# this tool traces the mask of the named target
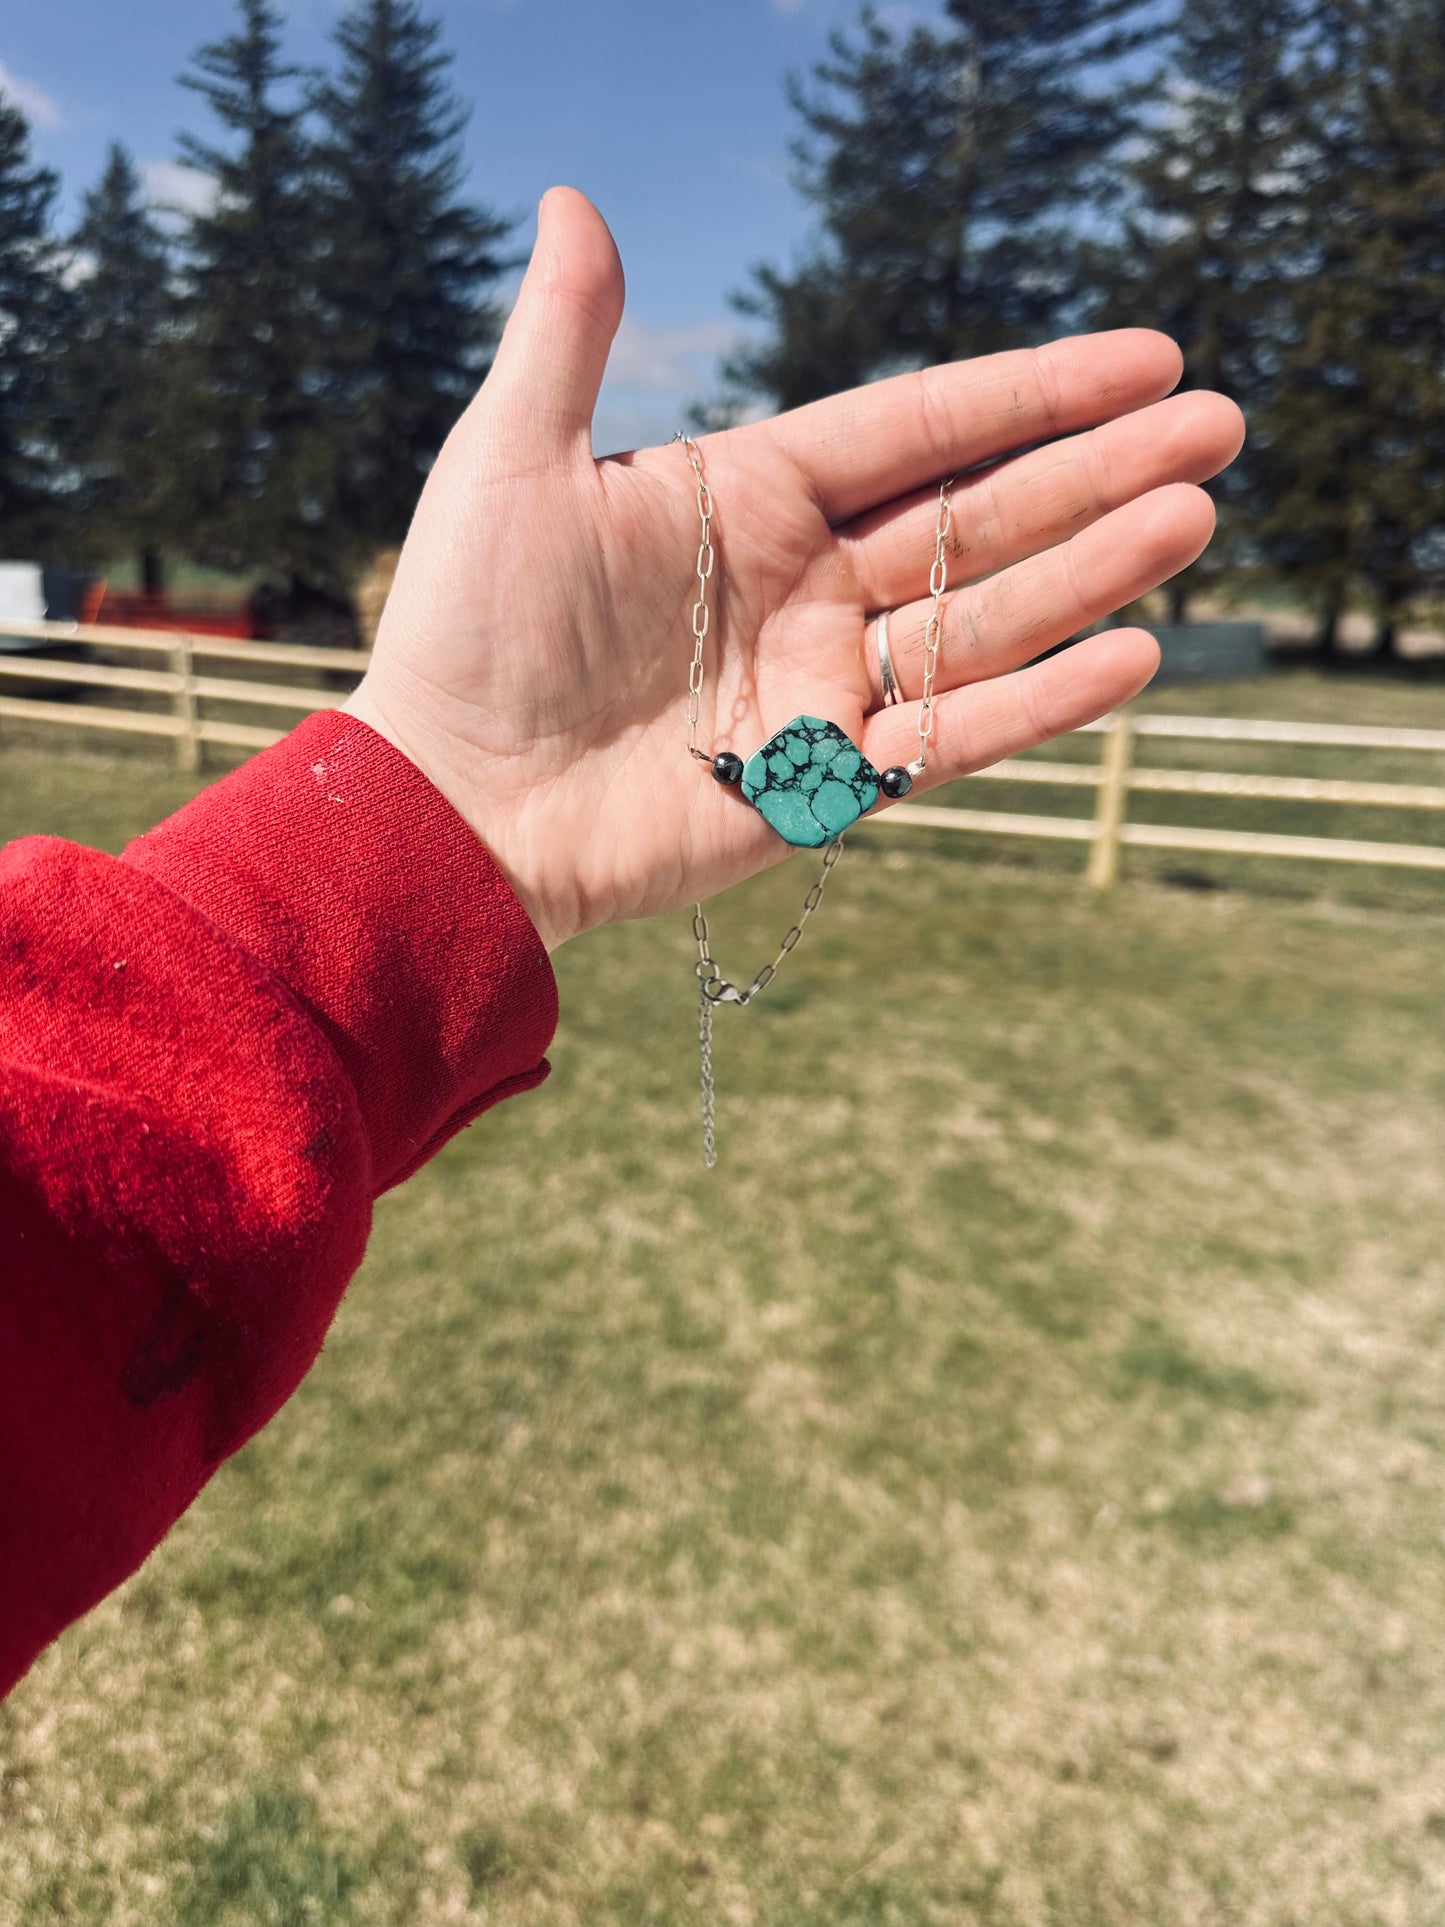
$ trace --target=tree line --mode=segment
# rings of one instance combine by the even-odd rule
[[[791,270],[761,266],[735,301],[754,326],[727,366],[714,417],[761,398],[784,408],[896,370],[1115,324],[1156,324],[1181,342],[1188,382],[1223,389],[1250,417],[1247,453],[1218,486],[1222,533],[1208,559],[1174,586],[1177,613],[1211,572],[1263,578],[1311,604],[1328,648],[1347,606],[1364,596],[1388,652],[1404,613],[1445,578],[1445,0],[942,0],[931,20],[899,28],[867,7],[809,76],[791,82],[798,188],[816,218],[813,242]],[[198,212],[167,224],[147,204],[133,161],[117,147],[73,234],[53,232],[57,180],[33,160],[24,116],[0,95],[0,553],[102,563],[133,553],[152,584],[167,553],[265,571],[284,582],[343,587],[377,546],[399,541],[440,440],[487,367],[501,324],[495,298],[513,222],[467,200],[459,143],[464,114],[450,94],[438,27],[413,0],[354,0],[336,28],[333,71],[303,74],[287,63],[276,0],[238,0],[235,32],[199,50],[182,79],[207,110],[210,133],[186,138],[179,156],[209,189]]]
[[[1219,388],[1241,403],[1251,423],[1247,452],[1218,486],[1221,534],[1201,569],[1281,583],[1316,611],[1322,648],[1334,647],[1345,606],[1363,596],[1376,618],[1378,649],[1390,653],[1410,603],[1445,582],[1445,0],[1184,0],[1168,15],[1152,0],[947,0],[936,21],[896,31],[869,9],[805,83],[793,83],[798,187],[818,217],[816,243],[792,272],[760,267],[737,303],[761,331],[727,368],[732,404],[760,393],[785,408],[893,370],[1040,341],[1060,332],[1122,324],[1158,325],[1182,344],[1188,384]],[[1198,567],[1173,585],[1177,615],[1202,577]]]
[[[58,179],[34,161],[24,115],[0,95],[0,554],[102,565],[134,555],[145,587],[160,587],[168,553],[223,567],[261,570],[284,586],[342,590],[378,546],[401,540],[431,459],[486,368],[500,327],[494,286],[511,262],[502,250],[514,223],[466,200],[459,140],[466,115],[449,95],[438,27],[410,0],[356,0],[335,27],[335,70],[316,75],[288,64],[274,0],[239,0],[235,32],[199,50],[181,80],[207,108],[211,132],[184,137],[180,157],[202,191],[180,224],[157,218],[132,157],[116,145],[71,234],[53,230]]]

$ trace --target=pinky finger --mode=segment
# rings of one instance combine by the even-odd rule
[[[1058,654],[1013,673],[951,691],[935,699],[926,774],[915,783],[922,791],[977,771],[1097,719],[1133,697],[1148,683],[1159,663],[1158,645],[1152,636],[1140,629],[1119,629],[1081,641]],[[918,754],[917,703],[876,711],[864,733],[863,751],[878,769],[911,763]]]

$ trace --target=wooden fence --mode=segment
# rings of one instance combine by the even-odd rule
[[[178,766],[191,771],[199,769],[206,744],[253,749],[268,747],[287,732],[283,729],[201,716],[199,703],[239,704],[305,714],[336,704],[337,693],[310,687],[198,674],[197,658],[306,670],[364,672],[370,657],[364,652],[84,625],[23,624],[0,620],[0,637],[45,643],[57,648],[76,646],[160,657],[166,668],[141,668],[84,660],[58,660],[31,653],[0,655],[0,717],[174,739]],[[117,689],[163,695],[170,698],[169,711],[127,709],[4,694],[6,681]]]
[[[969,778],[1098,790],[1093,818],[1032,816],[906,804],[894,805],[881,820],[932,828],[1071,840],[1089,843],[1088,882],[1101,890],[1115,884],[1122,847],[1319,860],[1445,871],[1445,846],[1264,833],[1127,821],[1130,792],[1337,804],[1431,811],[1445,810],[1445,787],[1135,766],[1135,740],[1145,738],[1414,752],[1445,758],[1445,731],[1158,715],[1134,716],[1121,711],[1076,733],[1104,735],[1103,760],[1096,765],[1013,758]]]
[[[1135,743],[1147,738],[1414,753],[1445,759],[1445,731],[1119,713],[1077,732],[1104,735],[1102,760],[1090,764],[1027,758],[1009,759],[968,779],[1097,790],[1093,817],[1036,816],[917,804],[897,804],[875,819],[882,824],[1074,841],[1089,844],[1087,880],[1101,890],[1117,881],[1121,850],[1128,847],[1315,860],[1445,871],[1445,846],[1264,833],[1128,821],[1128,799],[1136,792],[1445,812],[1445,786],[1144,767],[1135,764]],[[170,698],[169,710],[139,711],[0,694],[0,717],[173,738],[180,767],[197,770],[207,743],[256,750],[279,740],[286,730],[201,716],[199,704],[241,704],[306,713],[335,704],[336,693],[310,687],[197,674],[197,658],[306,670],[364,672],[370,657],[362,652],[95,627],[0,623],[0,635],[51,644],[160,655],[166,668],[139,668],[0,653],[0,693],[8,679],[148,692]]]

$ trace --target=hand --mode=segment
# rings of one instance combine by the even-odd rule
[[[1239,410],[1217,394],[1169,395],[1182,370],[1175,344],[1151,331],[1125,330],[908,374],[702,441],[718,553],[699,746],[747,755],[799,712],[833,719],[879,768],[913,760],[938,480],[957,471],[950,573],[927,772],[913,792],[967,774],[1101,715],[1138,692],[1158,664],[1154,640],[1135,628],[1098,635],[1030,668],[1021,665],[1181,570],[1207,546],[1214,510],[1198,484],[1232,460],[1243,439]],[[582,195],[554,188],[542,202],[536,248],[491,374],[443,450],[422,496],[366,677],[346,706],[410,757],[475,828],[551,947],[610,919],[651,915],[708,896],[791,853],[758,813],[687,754],[685,712],[698,525],[693,478],[681,445],[593,461],[591,420],[623,300],[622,268],[608,230]],[[883,709],[869,616],[892,609],[890,640],[905,702]]]

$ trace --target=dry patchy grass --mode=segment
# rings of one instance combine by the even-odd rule
[[[260,1923],[721,1923],[768,1927],[1426,1927],[1445,1916],[1445,1400],[1442,1396],[1445,894],[1388,909],[1327,893],[1296,899],[1131,884],[1104,904],[1072,878],[873,836],[859,838],[773,1002],[719,1018],[723,1166],[697,1168],[687,919],[602,931],[558,957],[564,1015],[551,1086],[482,1121],[379,1209],[374,1243],[317,1370],[282,1416],[222,1474],[133,1584],[60,1642],[0,1712],[0,1920],[231,1927]],[[172,798],[173,778],[15,754],[0,759],[5,822],[116,841]],[[800,862],[736,892],[716,918],[725,961],[760,955],[799,895]]]

